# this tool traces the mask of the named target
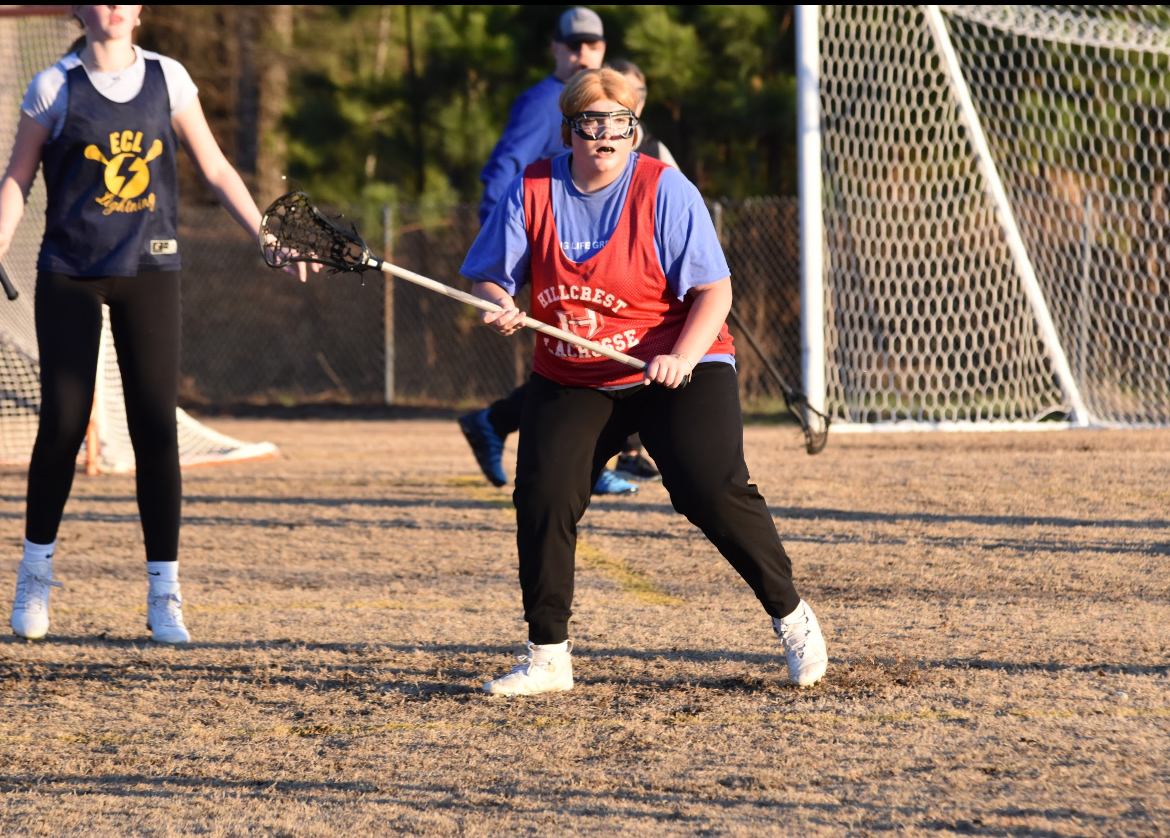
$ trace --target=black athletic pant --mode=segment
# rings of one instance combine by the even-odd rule
[[[524,405],[529,388],[527,383],[515,388],[505,397],[491,404],[488,408],[487,419],[501,440],[519,429]]]
[[[712,362],[698,364],[687,387],[672,390],[658,385],[613,391],[563,386],[533,373],[522,416],[514,497],[518,523],[519,574],[530,641],[543,645],[567,640],[574,583],[576,528],[590,501],[591,489],[607,459],[620,450],[630,432],[639,431],[644,445],[657,464],[675,509],[697,525],[752,589],[770,616],[783,617],[795,610],[800,599],[791,581],[791,565],[762,495],[750,481],[744,458],[737,376],[731,364]]]
[[[526,383],[515,389],[505,397],[491,404],[488,409],[487,417],[490,424],[501,439],[519,430],[525,400],[530,385]],[[639,435],[635,432],[629,436],[622,450],[626,452],[640,451],[642,447]]]
[[[181,325],[179,272],[139,272],[136,277],[75,278],[60,273],[38,272],[35,303],[35,320],[40,359],[42,399],[37,436],[29,469],[25,536],[35,544],[54,542],[72,484],[77,454],[87,430],[93,402],[102,319],[101,304],[108,304],[124,390],[128,425],[136,461],[137,496],[148,561],[173,561],[177,558],[181,497],[176,418]]]

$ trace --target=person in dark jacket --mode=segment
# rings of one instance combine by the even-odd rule
[[[678,164],[669,150],[662,142],[648,132],[640,118],[647,99],[647,84],[645,75],[638,65],[627,59],[617,59],[606,65],[622,74],[638,94],[639,105],[634,109],[639,121],[634,137],[634,150],[642,154],[660,161],[674,168],[678,168]]]

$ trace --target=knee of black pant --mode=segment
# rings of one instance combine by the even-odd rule
[[[132,446],[135,454],[136,461],[140,464],[139,468],[157,468],[168,469],[172,467],[177,468],[179,459],[177,446],[172,444],[158,444],[153,440],[150,444],[137,444]]]
[[[722,519],[752,499],[759,497],[757,489],[744,481],[737,480],[730,476],[697,478],[686,477],[672,481],[667,487],[674,509],[696,524],[706,521]]]
[[[133,448],[137,459],[150,458],[162,458],[178,451],[178,435],[176,419],[173,413],[166,418],[158,417],[139,417],[138,421],[129,423],[129,432]]]
[[[527,475],[517,475],[513,499],[518,515],[533,514],[544,518],[550,511],[582,509],[589,497],[589,485],[578,486],[575,481],[555,469],[542,469]]]
[[[39,420],[36,445],[42,453],[55,458],[72,458],[76,457],[87,432],[89,421],[88,413],[82,418],[64,415],[58,412],[42,410]]]

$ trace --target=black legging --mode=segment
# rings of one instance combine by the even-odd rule
[[[141,272],[135,277],[77,278],[41,270],[36,280],[35,319],[40,359],[42,396],[37,437],[29,468],[25,537],[35,544],[54,542],[73,479],[77,454],[86,433],[92,407],[104,302],[110,306],[111,324],[121,370],[129,432],[136,459],[137,496],[148,562],[177,560],[181,498],[176,418],[181,322],[179,272]]]

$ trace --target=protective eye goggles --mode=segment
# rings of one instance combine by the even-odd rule
[[[633,136],[639,123],[638,118],[628,108],[611,112],[589,111],[580,112],[570,117],[563,117],[563,124],[567,125],[580,137],[587,140],[596,140],[608,137],[627,139]]]

